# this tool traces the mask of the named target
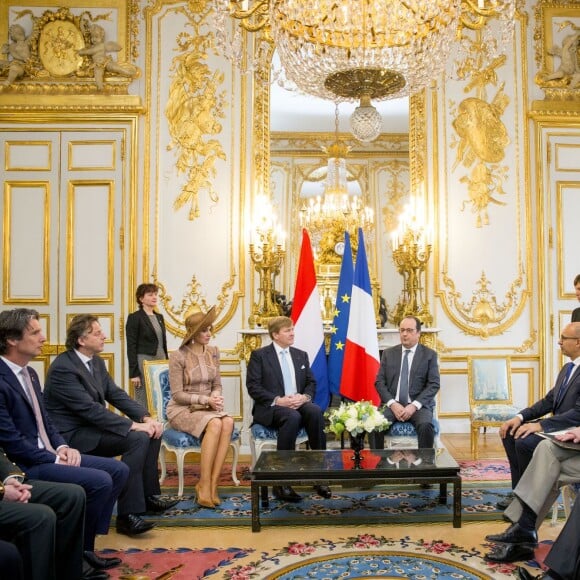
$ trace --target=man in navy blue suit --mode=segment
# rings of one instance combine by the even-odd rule
[[[113,509],[117,498],[125,486],[129,473],[127,466],[115,459],[81,455],[78,450],[70,447],[54,426],[45,408],[39,380],[35,371],[27,363],[40,354],[46,338],[43,333],[36,310],[19,308],[0,313],[0,443],[10,460],[14,462],[31,478],[46,481],[77,484],[84,488],[87,497],[85,519],[85,538],[84,542],[85,558],[93,567],[104,569],[120,564],[119,558],[101,558],[94,553],[95,534],[107,534]]]
[[[319,406],[312,402],[316,391],[316,381],[311,371],[307,353],[292,346],[295,335],[293,321],[284,315],[269,320],[268,331],[273,343],[253,351],[248,364],[246,386],[254,402],[252,411],[254,422],[278,430],[277,450],[294,450],[298,431],[304,426],[308,436],[310,447],[314,449],[326,449],[323,414]],[[299,502],[302,498],[289,486],[274,486],[274,496],[284,501]],[[331,490],[326,486],[319,485],[314,488],[324,498],[331,498]]]

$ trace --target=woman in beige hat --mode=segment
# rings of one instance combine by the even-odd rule
[[[212,335],[212,325],[216,317],[215,307],[211,307],[207,313],[197,312],[188,316],[185,321],[186,335],[179,349],[171,353],[169,360],[170,381],[172,398],[167,407],[167,416],[172,428],[189,433],[201,440],[200,479],[196,486],[197,503],[204,507],[213,508],[221,503],[217,490],[218,482],[228,449],[234,425],[233,418],[224,411],[220,370],[220,354],[218,348],[208,344]]]

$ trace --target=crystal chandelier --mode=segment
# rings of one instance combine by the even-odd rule
[[[370,141],[378,135],[380,123],[370,101],[396,98],[414,93],[430,85],[445,68],[450,54],[454,56],[455,76],[461,76],[466,58],[480,68],[502,53],[513,31],[516,0],[215,0],[218,44],[244,71],[269,65],[266,44],[273,42],[280,58],[281,68],[275,72],[274,79],[285,87],[335,102],[348,101],[361,103],[350,120],[353,134],[362,141]],[[263,31],[254,48],[254,58],[243,53],[243,31],[254,32]],[[465,33],[466,29],[483,31],[478,55],[474,56],[474,43]],[[491,17],[499,22],[499,40],[484,26]]]
[[[354,237],[359,227],[368,230],[372,228],[374,217],[373,209],[362,204],[361,196],[349,194],[347,177],[346,160],[350,148],[339,140],[339,113],[337,104],[335,114],[335,141],[328,147],[322,149],[328,154],[327,173],[323,195],[310,198],[301,209],[300,220],[301,226],[308,229],[314,244],[320,247],[323,235],[327,234],[333,249],[336,241],[343,240],[345,230]]]

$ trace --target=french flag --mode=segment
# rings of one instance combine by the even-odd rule
[[[380,363],[376,324],[367,259],[362,228],[358,229],[358,250],[354,273],[350,311],[340,388],[340,392],[343,397],[356,401],[367,400],[377,405],[381,403],[375,387],[375,382]]]
[[[295,328],[295,346],[307,352],[313,374],[317,383],[314,402],[324,411],[329,403],[330,396],[328,382],[328,375],[320,297],[316,281],[316,274],[311,243],[306,229],[303,229],[302,242],[291,315]]]

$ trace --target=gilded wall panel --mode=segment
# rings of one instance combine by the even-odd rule
[[[115,171],[117,155],[116,150],[116,141],[107,141],[92,140],[84,142],[74,141],[69,141],[68,146],[68,171],[89,171],[98,170]]]
[[[52,143],[49,141],[14,141],[16,142],[7,141],[5,144],[5,171],[50,171],[52,162]]]
[[[3,302],[8,304],[27,303],[47,303],[49,299],[49,258],[50,202],[51,191],[49,182],[20,181],[16,182],[5,181],[4,185],[3,244]]]
[[[435,289],[441,309],[436,325],[447,331],[443,334],[447,347],[477,345],[480,339],[489,340],[488,346],[519,345],[531,335],[535,321],[529,314],[532,278],[530,237],[531,209],[525,183],[527,136],[525,117],[527,92],[521,64],[526,60],[526,47],[522,34],[525,30],[525,21],[519,20],[513,43],[504,56],[495,60],[484,70],[473,70],[469,82],[449,81],[440,92],[441,131],[439,153],[439,188],[435,200],[438,216],[438,250],[435,255]],[[477,339],[460,338],[457,329],[465,336]],[[509,329],[509,340],[504,336]],[[521,320],[526,311],[526,321]]]
[[[149,39],[146,56],[150,80],[147,98],[146,140],[148,144],[146,155],[145,209],[152,219],[143,234],[149,258],[144,263],[144,278],[152,277],[163,286],[162,303],[170,333],[179,337],[183,332],[183,319],[194,304],[204,309],[216,303],[219,314],[215,327],[218,331],[235,315],[233,328],[241,326],[243,308],[237,309],[244,276],[243,238],[247,233],[242,226],[244,208],[245,172],[242,166],[246,148],[241,135],[244,92],[233,72],[231,63],[214,52],[215,35],[209,28],[211,6],[209,2],[178,2],[161,0],[152,3],[144,12]]]
[[[115,232],[114,207],[114,182],[105,181],[72,181],[68,183],[67,224],[67,255],[66,259],[67,269],[67,302],[71,304],[78,303],[111,303],[113,298],[113,278],[115,270],[114,242]],[[103,236],[100,232],[108,232],[108,236]]]

